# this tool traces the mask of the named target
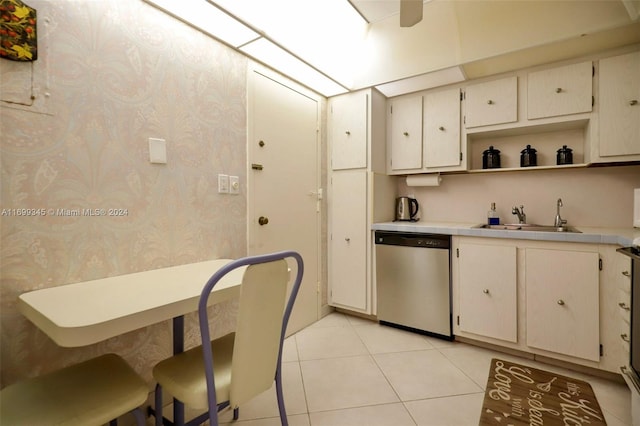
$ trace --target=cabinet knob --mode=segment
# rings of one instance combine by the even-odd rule
[[[563,89],[559,87],[557,88],[556,89],[556,93],[560,93],[564,90]]]
[[[622,271],[621,274],[627,277],[631,277],[629,276],[631,275],[629,271]]]
[[[624,334],[621,334],[620,337],[621,337],[623,341],[628,342],[630,341],[628,336],[625,332]]]
[[[630,309],[630,307],[624,302],[619,302],[618,304],[620,307],[621,308],[627,311],[631,310]]]
[[[345,240],[348,244],[350,242],[350,238],[349,237],[345,237]]]
[[[347,130],[345,133],[348,137],[351,133],[350,132],[350,131]]]
[[[485,294],[489,294],[489,292],[490,294],[489,289],[484,289],[483,292]]]
[[[446,129],[442,126],[440,126],[439,129],[440,131],[444,131]]]
[[[492,100],[488,100],[487,103],[489,105],[493,105],[494,103],[494,101]]]
[[[265,146],[265,142],[262,140],[261,139],[258,143],[258,144],[260,147],[264,147]]]
[[[561,299],[560,298],[557,302],[557,304],[561,306],[565,305],[565,302]]]
[[[405,136],[409,136],[409,133],[405,131],[404,133],[403,131],[403,135]]]
[[[269,219],[267,217],[261,216],[260,216],[258,220],[259,225],[263,226],[269,223]]]
[[[633,106],[638,104],[638,100],[631,100],[629,103],[629,105]]]

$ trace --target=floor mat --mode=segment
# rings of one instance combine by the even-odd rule
[[[480,421],[480,426],[489,425],[513,426],[524,425],[607,425],[590,383],[580,380],[494,358],[492,361],[484,399]]]

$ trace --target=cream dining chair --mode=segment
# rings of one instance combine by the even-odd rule
[[[145,426],[145,417],[141,408],[148,398],[149,389],[145,381],[117,354],[107,354],[37,377],[25,380],[8,386],[0,391],[0,425],[5,426],[76,425],[80,426],[101,425],[108,423],[115,425],[118,417],[129,412],[133,412],[138,426]]]
[[[188,407],[207,412],[185,423],[189,425],[200,424],[208,419],[212,426],[218,425],[218,411],[230,406],[234,412],[234,419],[238,418],[239,406],[272,387],[275,379],[278,405],[282,425],[288,425],[283,396],[281,369],[282,348],[287,324],[303,277],[303,259],[297,252],[285,251],[277,253],[247,257],[230,262],[213,275],[204,286],[199,303],[199,317],[202,345],[162,361],[153,368],[153,375],[157,382],[155,400],[156,425],[163,425],[162,406],[162,394],[163,390]],[[246,266],[242,281],[236,331],[211,341],[207,311],[208,297],[215,285],[230,271]],[[290,276],[286,258],[293,258],[297,264],[297,273],[287,301],[287,288]],[[174,419],[180,425],[184,419]]]

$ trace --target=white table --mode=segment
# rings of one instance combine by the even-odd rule
[[[19,295],[18,310],[61,347],[75,347],[88,345],[138,329],[170,319],[174,319],[174,352],[182,352],[183,326],[183,315],[197,310],[201,291],[208,279],[231,259],[220,259],[106,278],[32,291]],[[245,266],[231,272],[216,285],[209,300],[209,304],[213,305],[238,296]]]

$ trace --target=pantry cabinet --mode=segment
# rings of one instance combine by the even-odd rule
[[[423,155],[422,123],[423,117],[423,100],[422,96],[412,96],[395,99],[389,102],[389,110],[390,126],[389,130],[390,138],[390,167],[391,171],[403,171],[421,169],[423,165],[422,159]]]
[[[600,355],[599,281],[598,270],[599,257],[597,253],[575,251],[526,248],[525,254],[526,324],[526,342],[528,346],[598,362]]]
[[[453,167],[459,166],[463,160],[460,135],[460,88],[455,88],[427,94],[424,99],[424,163],[425,169],[431,169]]]
[[[501,246],[481,244],[461,244],[457,250],[459,274],[459,324],[461,331],[512,342],[517,342],[517,287],[516,264],[516,247],[507,245]]]
[[[601,59],[599,63],[600,130],[599,135],[599,150],[597,160],[605,162],[615,160],[629,161],[640,160],[640,51],[627,54]]]
[[[373,283],[373,255],[371,226],[373,222],[392,220],[394,213],[395,183],[390,176],[383,174],[386,168],[385,121],[386,98],[374,89],[346,94],[329,99],[329,116],[328,125],[330,161],[331,167],[328,174],[329,187],[327,196],[328,212],[328,280],[329,284],[328,305],[367,314],[375,314],[375,287]]]
[[[518,120],[518,91],[517,76],[510,77],[474,84],[467,86],[465,90],[465,102],[466,106],[465,119],[465,125],[467,128],[515,122]]]
[[[329,242],[331,257],[331,264],[329,280],[331,284],[330,293],[330,299],[333,305],[351,308],[363,311],[367,310],[367,302],[369,291],[367,280],[367,237],[368,233],[367,224],[367,173],[365,169],[334,172],[332,176],[331,189],[331,201],[329,205],[329,214],[331,218],[331,237]]]
[[[592,87],[593,65],[591,61],[578,63],[529,73],[527,78],[528,82],[527,101],[527,115],[529,119],[533,119],[588,112],[592,111]]]
[[[333,170],[340,170],[367,167],[367,110],[369,99],[368,93],[363,91],[349,96],[340,96],[332,99],[330,108],[332,149],[331,154],[331,166]]]

